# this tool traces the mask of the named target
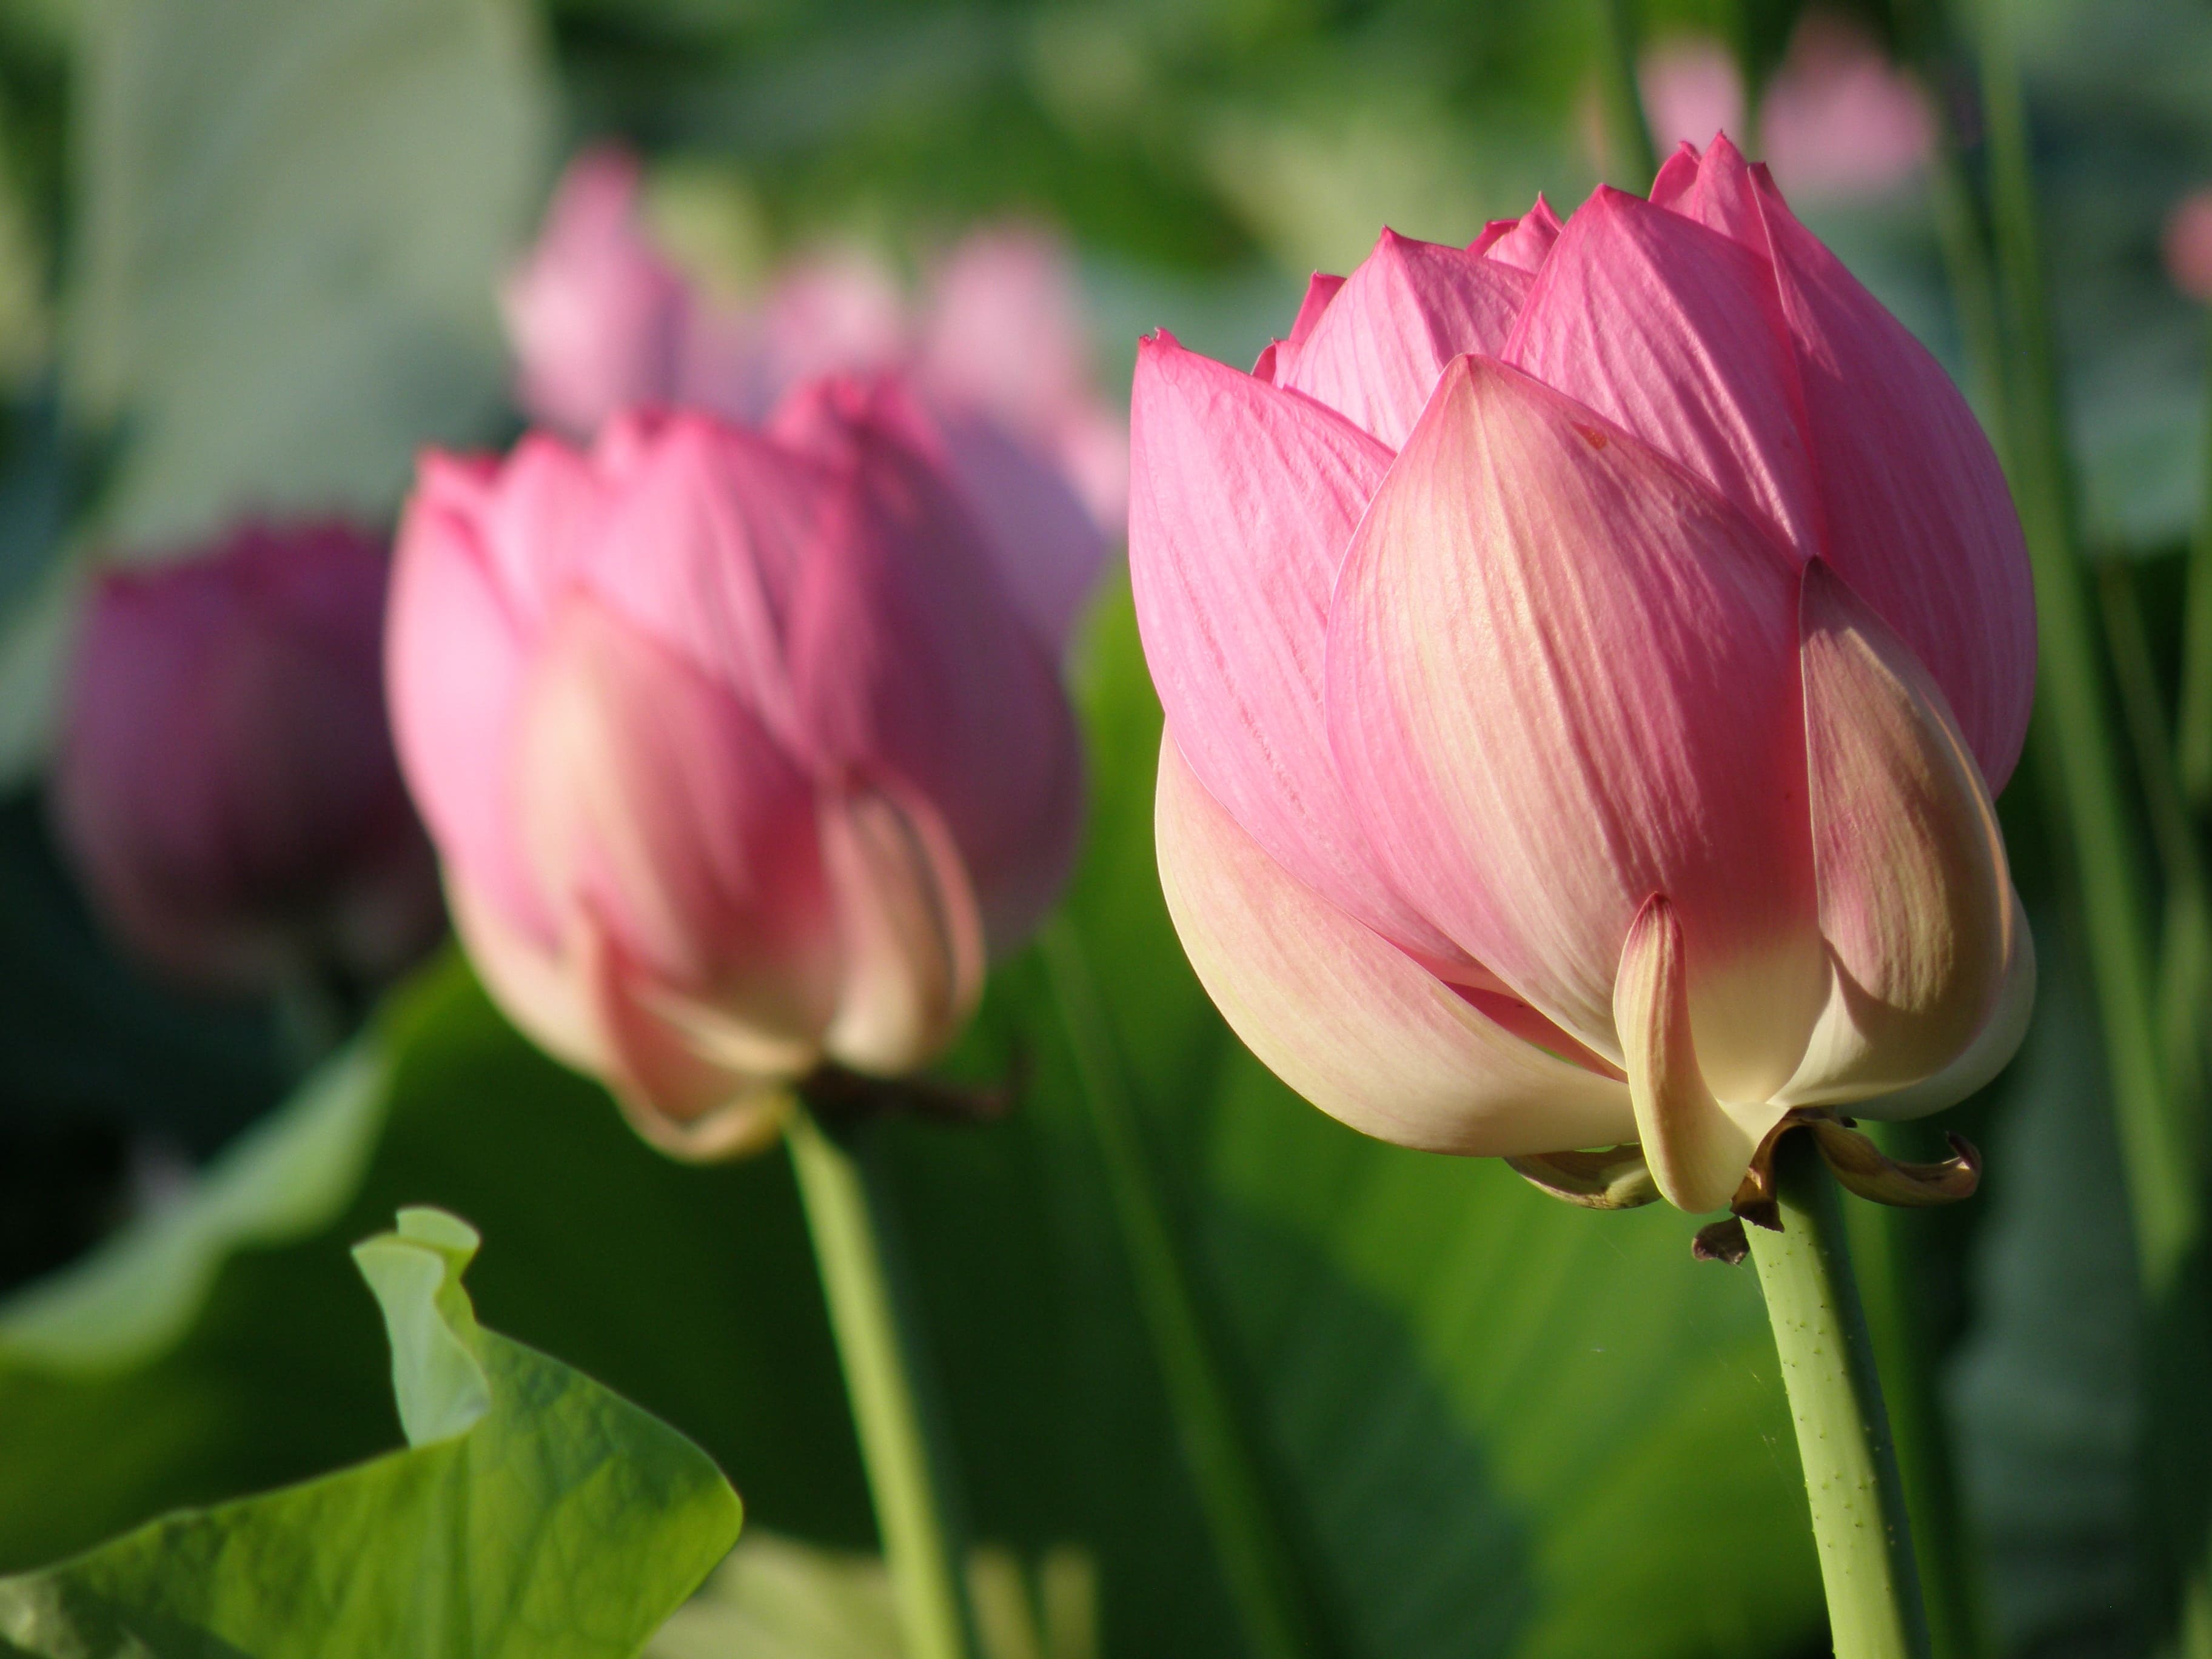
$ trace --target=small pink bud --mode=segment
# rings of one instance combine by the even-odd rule
[[[565,431],[586,434],[619,409],[667,399],[678,376],[692,322],[694,301],[684,280],[650,241],[636,220],[640,173],[635,159],[617,149],[598,149],[580,156],[561,181],[538,244],[502,283],[500,305],[519,362],[517,398],[532,416]]]
[[[399,780],[386,716],[379,655],[388,569],[384,549],[360,530],[334,523],[243,525],[212,550],[157,568],[112,569],[97,579],[71,672],[52,793],[58,833],[97,909],[117,934],[156,968],[185,983],[234,994],[267,992],[294,973],[333,969],[374,980],[401,969],[435,938],[441,919],[433,861]]]
[[[1759,134],[1777,183],[1807,198],[1843,198],[1877,195],[1903,183],[1924,166],[1935,138],[1934,120],[1927,103],[1910,76],[1893,65],[1859,26],[1839,15],[1808,10],[1796,28],[1787,55],[1762,100]]]
[[[1156,336],[1140,347],[1133,398],[1132,583],[1146,654],[1167,716],[1157,811],[1161,874],[1171,915],[1202,981],[1255,1052],[1311,1099],[1358,1128],[1412,1146],[1512,1157],[1638,1142],[1659,1192],[1691,1210],[1726,1203],[1764,1135],[1796,1107],[1909,1116],[1954,1101],[2001,1066],[2021,1036],[2034,963],[1990,801],[2018,759],[2032,691],[2036,626],[2021,532],[1991,448],[1941,368],[1793,216],[1769,179],[1723,138],[1668,161],[1648,201],[1602,187],[1561,228],[1543,205],[1457,249],[1384,234],[1348,278],[1316,276],[1294,325],[1249,376]]]
[[[2212,187],[2194,191],[2176,203],[2166,216],[2160,245],[2166,270],[2176,289],[2193,300],[2212,302]]]
[[[952,476],[1010,579],[1023,610],[1056,647],[1066,635],[1124,523],[1127,487],[1127,422],[1096,395],[1074,264],[1059,239],[1035,227],[1003,226],[980,229],[954,247],[934,275],[926,305],[913,307],[890,272],[857,250],[817,251],[787,264],[750,309],[716,303],[681,276],[641,220],[638,164],[623,153],[599,149],[578,158],[558,189],[538,241],[501,290],[508,334],[519,362],[518,400],[533,420],[572,437],[587,437],[618,410],[642,407],[692,407],[747,422],[763,419],[797,384],[826,375],[901,371],[943,436]]]
[[[1741,131],[1744,122],[1745,94],[1741,75],[1733,54],[1718,40],[1695,35],[1676,37],[1654,45],[1643,52],[1637,77],[1653,141],[1662,154],[1681,142],[1704,146],[1721,132]]]
[[[1023,939],[1055,896],[1071,860],[1080,812],[1080,754],[1052,649],[1029,625],[983,534],[948,475],[943,437],[902,383],[885,378],[803,383],[764,430],[696,414],[617,420],[586,453],[533,434],[501,464],[428,457],[405,515],[386,653],[404,769],[441,852],[459,928],[494,995],[546,1048],[610,1082],[641,1132],[667,1149],[700,1157],[743,1151],[776,1130],[792,1085],[828,1060],[875,1076],[913,1072],[943,1052],[975,1006],[986,953]]]

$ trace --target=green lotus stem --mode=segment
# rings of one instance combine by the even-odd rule
[[[1257,1462],[1243,1434],[1233,1396],[1200,1314],[1199,1296],[1158,1189],[1080,940],[1064,919],[1048,923],[1041,939],[1044,958],[1067,1029],[1145,1319],[1181,1445],[1212,1543],[1250,1652],[1257,1659],[1317,1659],[1331,1650],[1320,1617],[1301,1589],[1307,1581],[1276,1519]]]
[[[2008,467],[2033,563],[2039,624],[2039,711],[2068,809],[2089,962],[2095,984],[2142,1279],[2154,1291],[2167,1282],[2197,1229],[2193,1126],[2163,1063],[2146,899],[2138,876],[2080,553],[2049,309],[2044,290],[2024,100],[2008,26],[2007,0],[1978,0],[1979,46],[1998,272],[2013,337],[2006,421]]]
[[[1607,137],[1617,185],[1640,193],[1648,193],[1659,165],[1638,79],[1638,30],[1632,0],[1601,0],[1604,15],[1607,60],[1602,69]]]
[[[2165,880],[2166,908],[2158,963],[2159,1024],[2167,1085],[2185,1124],[2199,1121],[2204,1102],[2206,1044],[2204,1011],[2212,996],[2212,882],[2209,884],[2197,830],[2185,801],[2132,567],[2123,555],[2100,562],[2099,584],[2122,709],[2134,751],[2148,819]]]
[[[896,1590],[907,1659],[975,1659],[974,1626],[962,1571],[965,1550],[945,1501],[945,1459],[929,1443],[928,1424],[867,1183],[854,1154],[829,1136],[803,1108],[795,1113],[786,1136],[815,1249],[889,1571]]]
[[[1911,1273],[1919,1212],[1869,1203],[1844,1206],[1851,1251],[1880,1370],[1889,1379],[1886,1395],[1912,1533],[1935,1659],[1976,1659],[1988,1649],[1977,1553],[1967,1546],[1948,1431],[1938,1393],[1926,1316]],[[1893,1158],[1915,1155],[1899,1145],[1894,1125],[1863,1126]]]
[[[2203,495],[2190,550],[2185,629],[2183,668],[2179,714],[2178,760],[2182,783],[2191,805],[2200,816],[2212,817],[2212,331],[2208,331],[2206,408],[2204,411]]]
[[[1784,1134],[1774,1151],[1782,1232],[1747,1228],[1796,1431],[1828,1609],[1834,1659],[1930,1659],[1930,1641],[1905,1495],[1869,1335],[1846,1246],[1840,1192],[1808,1133]]]

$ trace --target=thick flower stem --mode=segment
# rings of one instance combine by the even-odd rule
[[[1069,1036],[1164,1390],[1212,1545],[1253,1659],[1317,1659],[1329,1650],[1318,1615],[1300,1590],[1304,1580],[1279,1526],[1203,1319],[1191,1272],[1178,1244],[1132,1108],[1080,939],[1063,920],[1048,925],[1041,944]]]
[[[1837,1659],[1929,1659],[1930,1644],[1904,1492],[1869,1337],[1847,1251],[1839,1188],[1825,1167],[1809,1133],[1784,1135],[1775,1151],[1775,1168],[1784,1231],[1747,1229],[1787,1389],[1805,1475]]]
[[[803,1109],[796,1114],[786,1134],[819,1267],[834,1335],[837,1343],[888,1567],[896,1589],[908,1659],[974,1659],[975,1649],[962,1571],[961,1538],[947,1511],[942,1458],[933,1451],[925,1411],[865,1174],[851,1152],[829,1136]]]

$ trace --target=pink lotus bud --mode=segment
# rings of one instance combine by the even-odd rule
[[[1839,198],[1875,195],[1893,188],[1917,173],[1926,161],[1936,137],[1932,113],[1911,77],[1892,65],[1860,26],[1838,15],[1808,10],[1795,30],[1786,58],[1761,100],[1760,130],[1765,156],[1778,182],[1802,196]]]
[[[1721,41],[1705,36],[1680,36],[1658,43],[1642,53],[1637,79],[1653,141],[1662,152],[1680,143],[1705,145],[1719,133],[1742,130],[1746,100],[1742,77],[1733,54]]]
[[[175,563],[106,572],[95,583],[69,683],[52,797],[60,837],[102,919],[148,962],[182,982],[226,994],[267,993],[294,974],[333,970],[375,980],[403,968],[436,938],[441,919],[433,861],[399,780],[386,716],[379,663],[388,562],[380,544],[345,524],[243,525],[212,550]]]
[[[2169,213],[2163,229],[2162,251],[2168,277],[2181,293],[2197,301],[2212,301],[2212,187],[2192,192],[2178,202]]]
[[[2032,996],[2033,957],[1989,800],[2019,756],[2032,688],[2035,629],[2024,546],[1995,456],[1942,370],[1794,218],[1769,180],[1723,140],[1668,161],[1649,202],[1602,188],[1562,228],[1540,209],[1462,250],[1384,235],[1349,278],[1317,277],[1291,333],[1248,376],[1155,337],[1141,347],[1133,392],[1131,560],[1139,624],[1167,718],[1157,815],[1162,879],[1185,948],[1232,1026],[1291,1085],[1355,1127],[1415,1147],[1513,1156],[1639,1141],[1663,1194],[1688,1210],[1725,1203],[1762,1137],[1790,1107],[1849,1103],[1865,1115],[1912,1115],[1959,1098],[2010,1057]]]
[[[986,953],[1021,939],[1054,896],[1070,861],[1080,814],[1080,753],[1053,654],[1025,623],[981,532],[945,475],[937,434],[896,380],[807,383],[763,430],[695,414],[615,422],[587,454],[533,434],[502,463],[428,457],[403,526],[387,660],[401,757],[441,854],[456,922],[486,982],[520,1024],[556,1054],[608,1079],[641,1132],[667,1149],[703,1157],[745,1149],[777,1128],[790,1085],[826,1060],[878,1076],[913,1071],[943,1051],[975,1005]]]
[[[638,221],[639,167],[634,158],[617,149],[588,151],[570,167],[556,191],[538,243],[501,285],[501,306],[519,362],[516,398],[533,418],[567,432],[588,434],[611,414],[636,404],[665,402],[672,396],[693,330],[693,299],[684,281],[647,236]]]

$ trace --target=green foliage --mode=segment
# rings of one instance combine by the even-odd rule
[[[155,1659],[230,1659],[312,1651],[321,1659],[383,1659],[401,1653],[436,1659],[627,1659],[728,1549],[739,1529],[740,1504],[712,1462],[678,1434],[577,1372],[479,1326],[459,1280],[479,1243],[468,1225],[437,1210],[405,1210],[394,1231],[356,1246],[354,1257],[382,1309],[391,1342],[392,1378],[410,1447],[319,1480],[206,1510],[171,1515],[95,1551],[46,1571],[0,1581],[0,1647],[46,1659],[131,1654]]]
[[[246,505],[389,508],[422,442],[469,439],[497,413],[504,378],[491,284],[537,210],[549,95],[532,15],[514,0],[364,0],[308,7],[276,0],[209,9],[186,0],[96,0],[79,9],[76,41],[81,176],[67,385],[80,419],[125,423],[129,438],[106,518],[111,533],[129,541],[191,533]]]
[[[1649,1656],[1776,1653],[1814,1628],[1819,1601],[1795,1462],[1755,1288],[1747,1275],[1690,1260],[1687,1222],[1664,1210],[1601,1217],[1557,1206],[1494,1164],[1414,1155],[1360,1139],[1287,1094],[1230,1038],[1188,972],[1158,897],[1148,823],[1158,724],[1125,596],[1103,605],[1086,650],[1096,800],[1091,848],[1070,905],[1122,1060],[1283,1516],[1349,1656],[1583,1655],[1632,1627]],[[431,971],[379,1024],[391,1079],[381,1137],[344,1218],[232,1256],[177,1348],[95,1376],[0,1350],[0,1561],[27,1565],[170,1508],[292,1480],[375,1449],[379,1361],[344,1316],[345,1240],[399,1203],[431,1200],[475,1218],[497,1245],[472,1279],[487,1319],[587,1370],[698,1440],[744,1488],[756,1516],[801,1538],[864,1545],[868,1516],[802,1224],[781,1158],[703,1170],[672,1165],[634,1142],[601,1092],[541,1059],[496,1018],[456,962]],[[1024,1072],[1022,1109],[981,1130],[896,1125],[867,1149],[888,1180],[957,1438],[976,1534],[1033,1559],[1078,1547],[1096,1563],[1107,1653],[1220,1656],[1237,1642],[1161,1395],[1060,1009],[1036,962],[1025,957],[1000,975],[959,1067],[973,1077]]]

